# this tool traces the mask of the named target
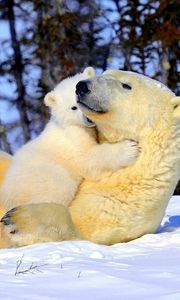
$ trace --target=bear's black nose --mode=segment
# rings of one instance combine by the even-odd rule
[[[79,81],[76,86],[76,92],[77,96],[81,98],[87,94],[90,93],[89,84],[90,86],[90,81],[86,80],[82,80],[84,81]]]

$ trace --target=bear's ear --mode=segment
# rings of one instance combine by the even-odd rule
[[[89,77],[93,77],[97,74],[95,74],[95,69],[92,67],[86,67],[83,72],[83,74],[87,75]]]
[[[174,114],[174,116],[180,118],[180,96],[176,96],[172,98],[171,99],[170,101],[173,106]]]
[[[52,92],[47,93],[44,98],[44,102],[46,106],[51,107],[55,104],[55,95],[54,91],[50,91]]]

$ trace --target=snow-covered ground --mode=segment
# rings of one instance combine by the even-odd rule
[[[117,244],[111,247],[101,246],[85,241],[40,244],[17,249],[6,249],[0,250],[0,299],[4,300],[25,299],[37,300],[46,299],[69,300],[94,300],[98,299],[107,300],[134,300],[139,299],[176,300],[180,300],[180,197],[173,197],[170,202],[164,219],[158,234],[148,235],[131,242],[124,244]]]

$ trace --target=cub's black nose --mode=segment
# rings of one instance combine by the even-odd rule
[[[84,81],[79,81],[76,86],[76,93],[78,97],[82,97],[89,93],[90,93],[90,89],[89,88],[90,82],[87,80],[82,80]]]

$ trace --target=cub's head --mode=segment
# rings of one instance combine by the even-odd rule
[[[171,109],[169,101],[174,95],[168,88],[159,82],[137,73],[124,71],[112,70],[108,70],[98,77],[95,77],[78,83],[76,87],[77,101],[78,105],[85,115],[93,121],[97,126],[99,130],[106,139],[113,142],[125,138],[139,140],[142,130],[149,127],[153,128],[161,118],[167,118],[168,113]]]
[[[87,67],[83,72],[75,75],[76,76],[69,77],[60,82],[54,89],[54,90],[50,92],[46,95],[44,99],[45,105],[51,109],[51,117],[56,120],[57,123],[64,127],[72,125],[84,125],[89,127],[93,127],[95,125],[85,116],[84,116],[82,112],[77,105],[75,91],[77,83],[82,80],[85,80],[94,76],[95,76],[95,70],[91,67]]]

